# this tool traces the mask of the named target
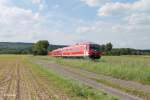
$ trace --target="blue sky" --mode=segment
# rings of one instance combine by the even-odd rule
[[[150,47],[150,12],[149,14],[150,8],[150,0],[0,0],[0,41],[7,42],[35,42],[39,40],[44,39],[48,40],[52,44],[73,44],[77,42],[85,41],[89,41],[94,42],[101,44],[109,42],[113,43],[114,47],[126,47],[144,49],[149,49]]]

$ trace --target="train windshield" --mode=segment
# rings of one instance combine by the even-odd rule
[[[90,47],[90,49],[97,51],[100,51],[100,45],[95,44],[91,44]]]

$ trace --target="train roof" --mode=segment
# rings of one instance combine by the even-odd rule
[[[91,42],[79,42],[81,43],[77,43],[73,45],[69,45],[65,47],[59,48],[52,51],[60,51],[58,50],[66,49],[72,46],[81,45],[85,45],[94,44],[99,45],[97,43]]]

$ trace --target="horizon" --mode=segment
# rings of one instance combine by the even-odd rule
[[[39,40],[48,40],[52,44],[69,45],[77,43],[83,41],[91,41],[100,44],[105,44],[109,42],[113,44],[114,48],[129,48],[142,49],[142,50],[146,49],[150,49],[150,17],[150,1],[148,0],[72,0],[74,1],[66,0],[54,0],[56,1],[48,0],[0,0],[0,42],[16,42],[20,41],[22,43],[34,43]]]
[[[0,43],[26,43],[24,44],[28,43],[26,44],[32,44],[37,42],[1,42],[0,40]],[[62,46],[65,45],[63,46],[68,46],[73,45],[75,44],[54,44],[48,43],[51,45],[56,45],[60,46],[58,45]],[[135,48],[131,48],[130,49],[143,50],[150,50],[150,48],[144,49]],[[113,46],[114,49],[120,49],[122,48],[118,48]],[[121,47],[124,48],[128,48],[130,47]],[[104,44],[100,44],[98,45],[102,45]],[[96,44],[98,44],[97,42]],[[113,44],[112,43],[112,45],[113,45]]]

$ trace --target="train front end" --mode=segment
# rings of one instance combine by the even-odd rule
[[[100,50],[100,45],[96,44],[89,44],[89,58],[94,59],[100,59],[102,55],[101,48]]]

